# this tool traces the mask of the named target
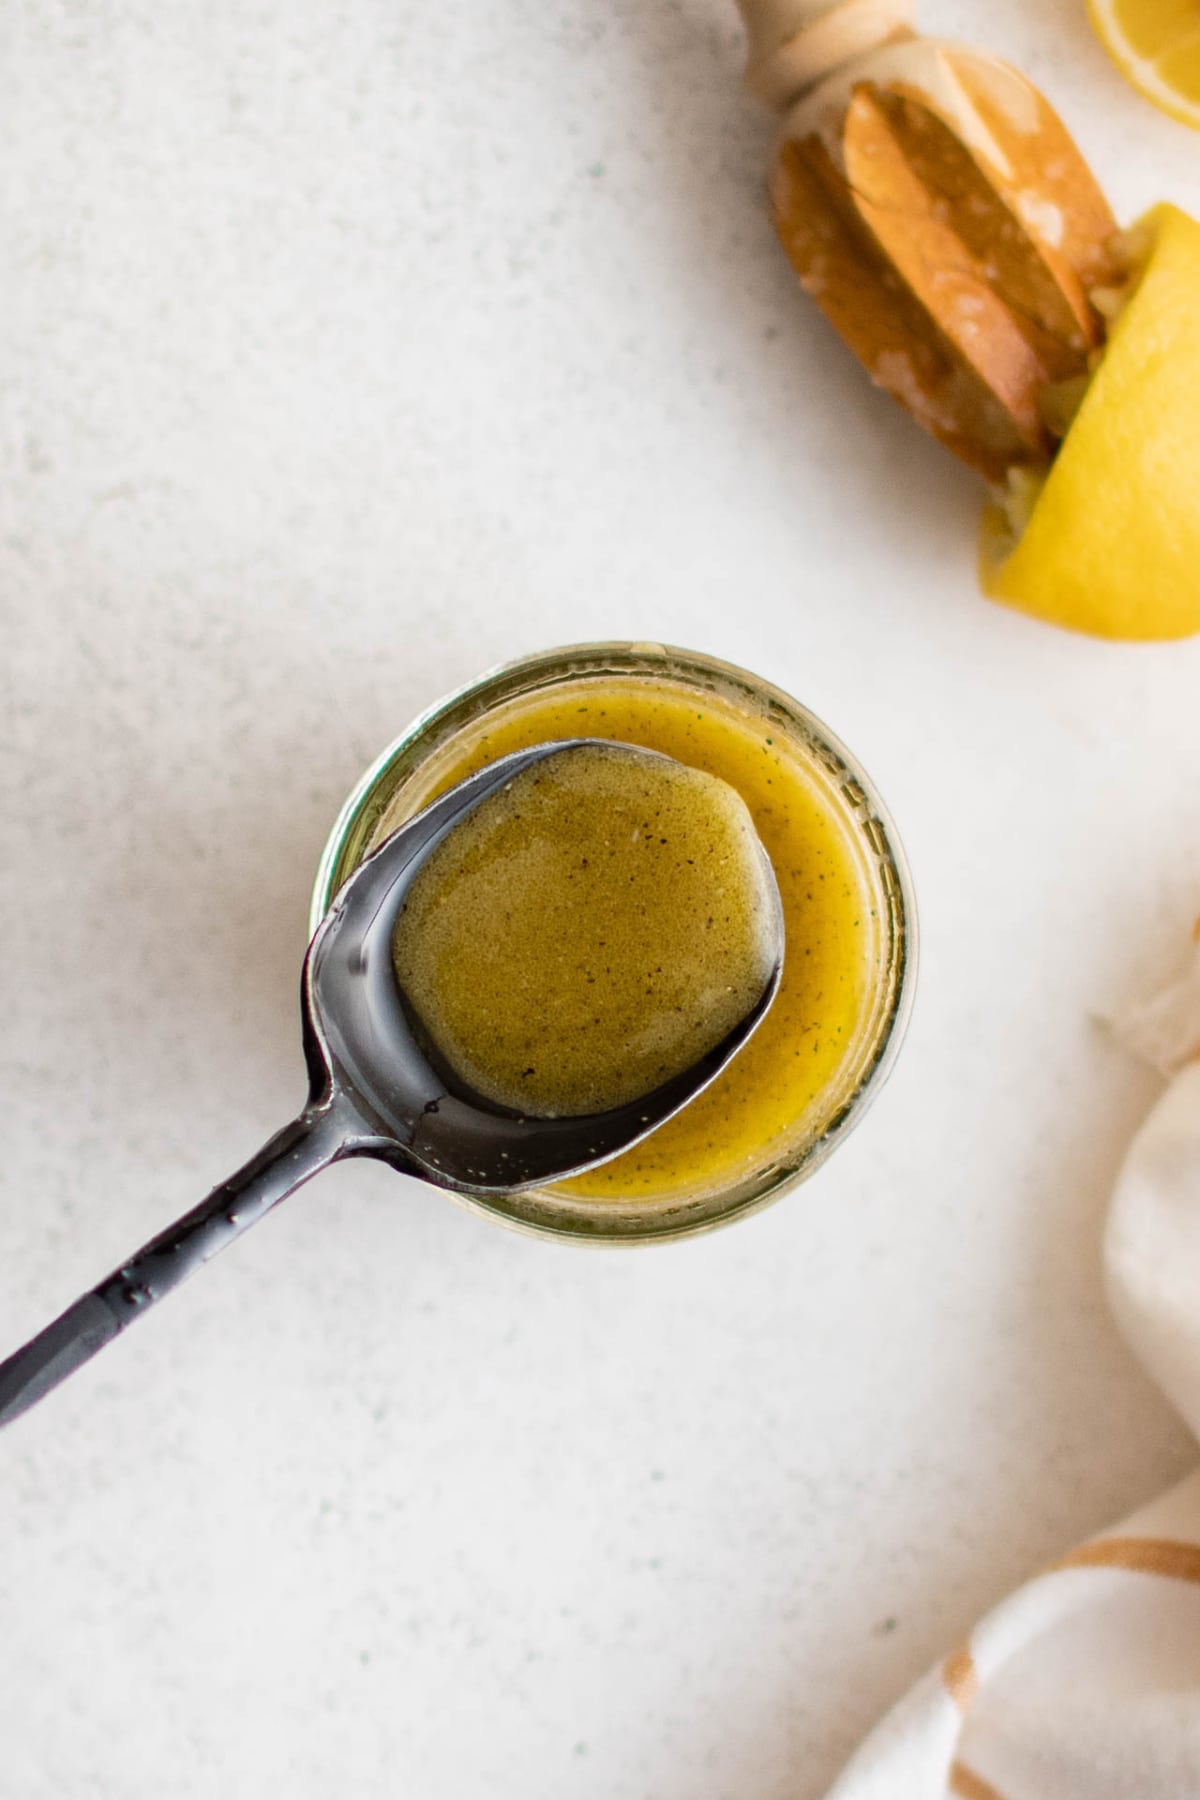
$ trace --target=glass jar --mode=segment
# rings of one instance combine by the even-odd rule
[[[916,914],[907,864],[891,821],[869,778],[829,730],[797,701],[753,674],[698,653],[647,643],[602,643],[550,650],[495,669],[423,713],[367,770],[340,812],[320,862],[312,903],[313,931],[348,875],[387,835],[470,769],[520,743],[569,736],[613,736],[679,754],[733,780],[755,813],[755,796],[714,756],[734,733],[753,747],[768,759],[753,770],[761,836],[766,820],[782,831],[769,769],[775,769],[779,793],[804,791],[854,876],[853,955],[839,976],[854,988],[836,1038],[826,1031],[817,1090],[801,1098],[756,1141],[743,1142],[753,1110],[738,1113],[725,1166],[633,1174],[635,1152],[577,1181],[486,1199],[455,1195],[470,1208],[540,1234],[611,1242],[669,1238],[699,1232],[761,1207],[813,1173],[862,1116],[892,1067],[910,1013],[916,970]],[[798,1022],[774,1045],[766,1034],[786,994],[790,962],[812,952],[789,921],[783,988],[766,1021],[720,1081],[730,1083],[753,1052],[777,1086],[809,1049]],[[693,1110],[703,1105],[719,1163],[724,1123],[754,1095],[717,1084],[645,1143],[669,1145]],[[671,710],[671,745],[616,722],[638,706]],[[783,865],[792,847],[784,835],[771,852],[789,910]],[[549,707],[563,724],[539,730],[535,719]],[[676,752],[680,718],[686,718],[690,747]],[[827,890],[816,891],[814,877],[807,899],[824,905]],[[601,702],[625,694],[614,715]]]

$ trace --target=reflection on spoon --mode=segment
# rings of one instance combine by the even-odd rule
[[[598,1112],[538,1117],[485,1097],[462,1080],[435,1047],[397,983],[392,941],[409,893],[432,856],[482,804],[548,761],[602,748],[606,762],[675,765],[648,752],[584,739],[519,750],[457,785],[394,834],[351,875],[315,935],[305,960],[301,991],[304,1047],[311,1086],[305,1110],[201,1204],[158,1236],[0,1366],[0,1426],[17,1417],[281,1200],[331,1162],[362,1154],[452,1191],[478,1195],[505,1193],[554,1181],[615,1157],[672,1117],[715,1078],[755,1030],[774,998],[782,971],[783,925],[777,890],[764,855],[770,954],[762,958],[739,1015],[694,1061],[644,1093]]]

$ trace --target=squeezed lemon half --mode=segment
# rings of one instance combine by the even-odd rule
[[[986,509],[981,527],[980,580],[987,596],[1064,628],[1115,639],[1148,640],[1180,638],[1200,631],[1200,224],[1171,204],[1153,208],[1133,234],[1146,246],[1125,302],[1112,326],[1107,348],[1044,482],[1029,498],[1027,521],[1015,543],[1011,510],[995,503]]]
[[[1200,11],[1195,0],[1089,0],[1089,12],[1094,28],[1119,71],[1149,100],[1182,122],[1200,129]]]

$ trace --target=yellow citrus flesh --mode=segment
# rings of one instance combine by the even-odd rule
[[[1171,205],[1160,205],[1136,229],[1149,246],[1144,265],[1111,331],[1107,348],[1014,548],[1007,514],[998,504],[986,510],[981,531],[980,578],[988,596],[1061,627],[1115,639],[1146,640],[1180,638],[1200,631],[1200,224]]]
[[[1089,0],[1089,11],[1094,28],[1118,69],[1142,94],[1171,115],[1196,128],[1200,128],[1200,9],[1194,0]]]

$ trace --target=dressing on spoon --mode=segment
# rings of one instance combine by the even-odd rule
[[[651,1092],[713,1050],[754,1006],[779,959],[782,925],[775,879],[746,805],[727,782],[658,754],[622,746],[585,743],[521,772],[456,825],[422,867],[409,891],[392,940],[396,977],[428,1045],[460,1082],[492,1102],[541,1118],[605,1112]]]

